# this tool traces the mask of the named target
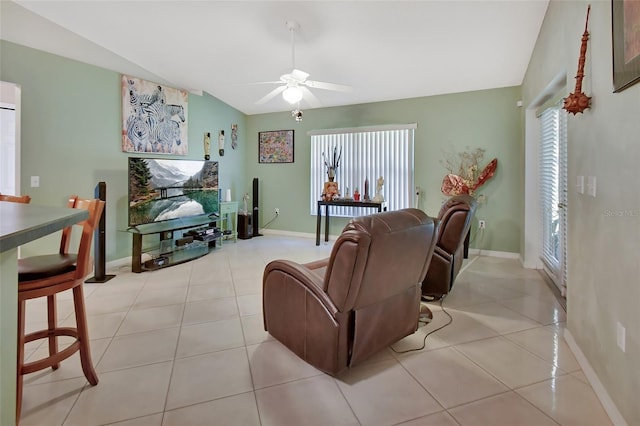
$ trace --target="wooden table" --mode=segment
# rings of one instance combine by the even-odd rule
[[[0,316],[2,326],[0,332],[0,425],[16,425],[16,384],[17,362],[17,308],[18,300],[17,251],[18,247],[32,241],[82,221],[88,218],[88,211],[83,209],[74,209],[5,202],[0,202]]]
[[[321,206],[325,206],[325,242],[328,241],[330,216],[329,211],[329,206],[359,207],[357,208],[376,208],[378,212],[386,211],[386,203],[382,202],[345,200],[336,200],[332,201],[317,201],[317,217],[316,240],[316,245],[320,246],[320,239],[322,216]]]

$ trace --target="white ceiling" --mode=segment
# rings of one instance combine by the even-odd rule
[[[2,38],[11,41],[174,87],[206,92],[248,115],[293,109],[279,96],[262,106],[254,103],[278,85],[251,85],[247,83],[278,80],[279,76],[291,71],[290,33],[285,24],[286,20],[295,20],[301,25],[296,34],[296,67],[309,73],[309,79],[353,86],[350,94],[311,88],[324,107],[346,105],[521,85],[549,0],[331,1],[102,1],[98,0],[68,1],[17,1],[13,3],[2,2]],[[310,108],[303,100],[301,109]]]

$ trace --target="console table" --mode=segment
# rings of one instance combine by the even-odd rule
[[[386,211],[386,203],[382,202],[365,201],[343,200],[323,201],[321,200],[317,202],[317,216],[316,239],[316,245],[320,246],[320,239],[322,216],[322,206],[325,206],[325,242],[328,241],[330,216],[329,211],[329,206],[343,206],[348,207],[371,208],[376,208],[378,212]]]
[[[226,231],[225,236],[237,242],[238,232],[237,233],[238,215],[238,202],[230,201],[228,202],[220,202],[220,216],[223,220],[224,230]]]

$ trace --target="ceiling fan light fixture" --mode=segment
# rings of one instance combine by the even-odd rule
[[[301,101],[303,96],[302,92],[299,87],[295,86],[288,86],[283,92],[282,94],[285,101],[286,101],[290,104],[295,104]]]

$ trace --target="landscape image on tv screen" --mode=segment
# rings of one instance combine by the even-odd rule
[[[218,162],[199,160],[156,159],[130,157],[128,166],[129,202],[129,227],[153,222],[157,222],[191,216],[219,214]]]

